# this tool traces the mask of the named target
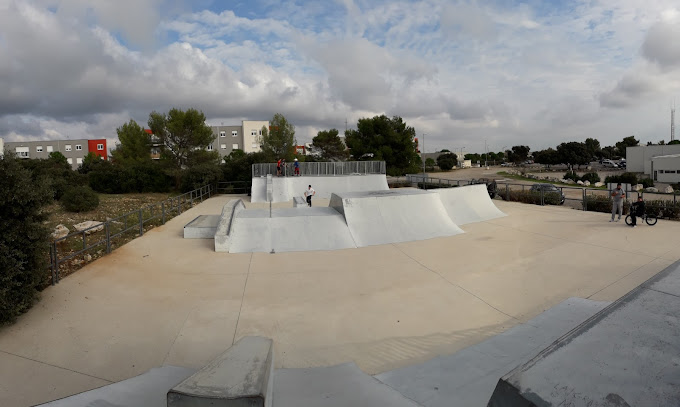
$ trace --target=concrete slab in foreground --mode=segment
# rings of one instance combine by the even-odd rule
[[[554,343],[528,362],[506,375],[499,381],[488,405],[492,407],[539,406],[638,406],[677,407],[680,402],[680,262],[676,262],[658,275],[620,299]]]
[[[607,306],[609,302],[594,301],[578,298],[569,298],[526,323],[515,326],[509,330],[480,343],[450,355],[438,357],[427,362],[383,373],[375,377],[412,400],[426,407],[444,407],[454,405],[458,407],[473,407],[486,405],[499,378],[540,351],[560,337]]]

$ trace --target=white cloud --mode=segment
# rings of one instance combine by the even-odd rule
[[[7,139],[23,137],[105,137],[115,141],[115,128],[131,118],[143,124],[152,110],[165,111],[173,107],[202,109],[211,123],[269,118],[278,111],[298,126],[298,140],[308,142],[319,129],[353,127],[359,118],[377,114],[400,115],[420,133],[427,132],[428,150],[456,145],[480,151],[486,138],[493,145],[530,144],[535,150],[586,136],[600,137],[604,146],[633,133],[659,140],[668,115],[656,107],[666,106],[680,91],[677,8],[672,1],[578,1],[560,9],[542,9],[525,4],[507,9],[497,3],[435,0],[375,2],[344,0],[333,2],[272,2],[259,13],[199,10],[182,14],[172,4],[161,0],[90,1],[80,0],[0,0],[0,135]],[[179,38],[175,43],[159,44],[161,38]]]

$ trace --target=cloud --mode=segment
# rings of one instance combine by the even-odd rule
[[[656,63],[662,68],[671,69],[680,68],[680,26],[679,22],[663,21],[652,26],[648,32],[642,47],[642,53],[648,60]]]

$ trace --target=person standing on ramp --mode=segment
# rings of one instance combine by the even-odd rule
[[[306,198],[307,203],[310,208],[312,205],[312,196],[315,195],[315,190],[309,185],[307,190],[303,193]]]

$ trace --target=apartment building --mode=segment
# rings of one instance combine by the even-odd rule
[[[84,157],[91,152],[101,157],[105,160],[108,159],[107,146],[106,139],[76,139],[74,140],[51,140],[35,141],[5,142],[4,148],[8,151],[14,152],[18,157],[28,159],[47,159],[52,152],[60,152],[65,156],[72,169],[76,170],[83,162]]]
[[[262,127],[269,128],[269,121],[251,121],[243,120],[241,125],[231,126],[211,126],[215,139],[212,144],[207,147],[208,151],[217,151],[221,158],[229,155],[233,150],[240,149],[247,153],[256,152],[260,151],[260,137],[262,134]]]

